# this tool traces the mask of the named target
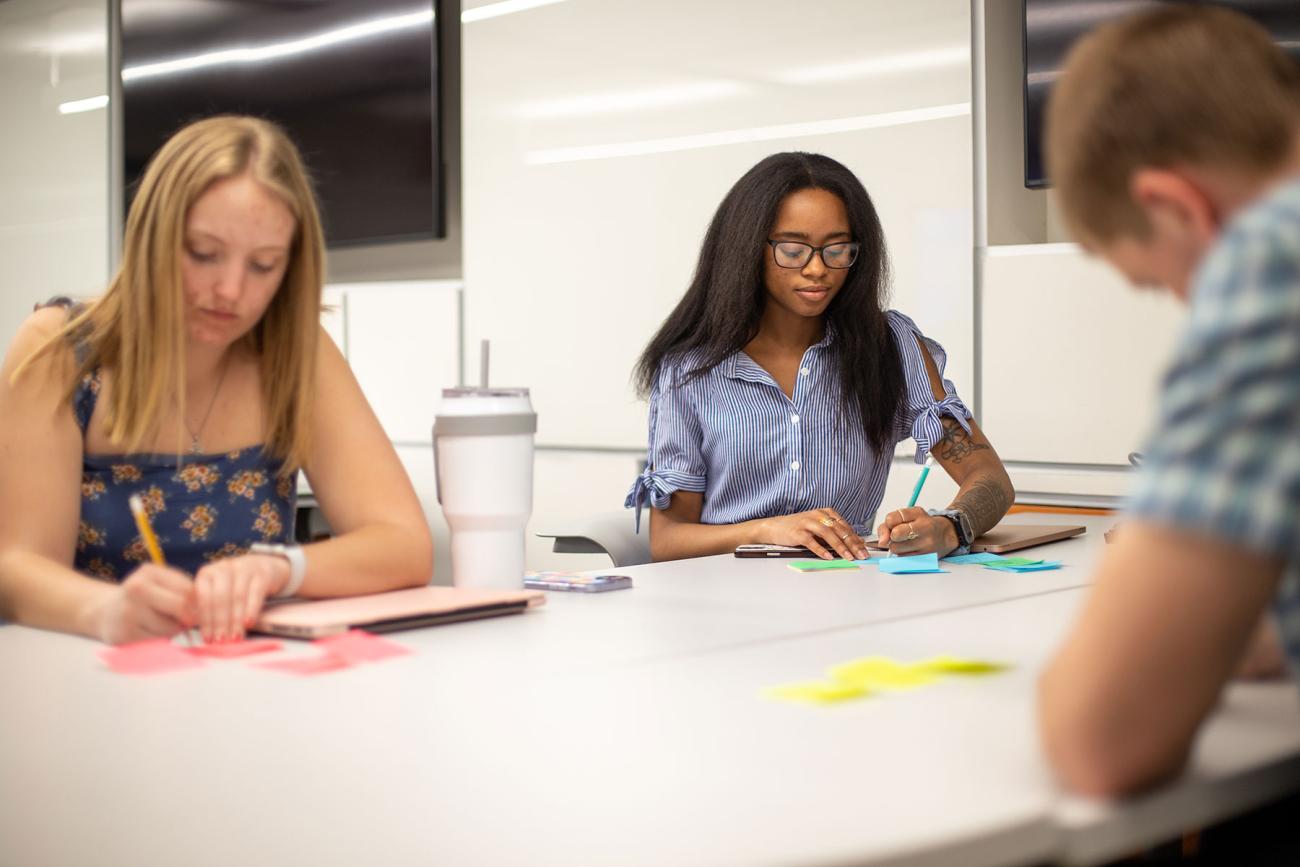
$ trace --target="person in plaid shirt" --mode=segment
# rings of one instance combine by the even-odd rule
[[[1047,162],[1067,221],[1083,247],[1111,262],[1137,287],[1165,287],[1189,306],[1188,320],[1162,386],[1156,422],[1129,506],[1129,518],[1099,564],[1087,605],[1039,684],[1039,721],[1047,756],[1067,787],[1089,794],[1111,796],[1150,786],[1176,773],[1185,762],[1197,731],[1233,673],[1269,666],[1279,639],[1294,670],[1300,670],[1300,150],[1300,68],[1251,20],[1223,8],[1179,4],[1120,20],[1094,31],[1074,48],[1052,97],[1047,122]]]

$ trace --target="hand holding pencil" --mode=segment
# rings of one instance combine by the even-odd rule
[[[144,544],[152,561],[140,566],[106,596],[95,612],[98,635],[107,643],[118,644],[158,637],[170,637],[180,632],[187,632],[197,620],[195,595],[192,581],[184,573],[166,566],[158,540],[151,527],[143,504],[138,496],[132,496],[129,502]]]

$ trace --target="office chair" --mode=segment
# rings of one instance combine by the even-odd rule
[[[639,565],[651,562],[648,521],[643,520],[640,534],[635,531],[632,512],[623,508],[599,513],[577,520],[561,528],[535,531],[537,537],[554,539],[553,551],[557,553],[592,553],[605,554],[611,558],[615,567]]]

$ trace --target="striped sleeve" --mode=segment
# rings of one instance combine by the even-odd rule
[[[904,400],[895,427],[896,439],[901,440],[910,436],[916,443],[915,462],[919,464],[924,462],[931,449],[944,435],[941,418],[945,415],[952,417],[969,433],[972,414],[958,395],[952,381],[943,378],[947,359],[946,352],[940,344],[924,335],[910,318],[894,310],[886,312],[898,350],[906,384]],[[924,346],[935,364],[944,387],[944,398],[935,400],[920,345]]]
[[[706,464],[701,450],[702,436],[690,386],[699,381],[684,385],[680,382],[682,366],[665,363],[650,394],[649,403],[649,442],[647,467],[633,483],[625,499],[625,508],[636,508],[636,525],[639,532],[641,506],[648,501],[652,507],[660,510],[668,508],[673,493],[680,490],[701,493],[705,492],[707,479]]]
[[[1292,558],[1300,557],[1300,235],[1246,230],[1229,237],[1206,262],[1197,278],[1191,319],[1163,383],[1157,427],[1146,448],[1144,466],[1136,482],[1129,508],[1136,516],[1223,538],[1264,553]]]

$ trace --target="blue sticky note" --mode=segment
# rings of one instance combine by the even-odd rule
[[[944,572],[939,567],[937,554],[930,553],[921,555],[882,558],[877,562],[880,571],[890,574],[910,574]]]
[[[977,564],[994,563],[1006,559],[1000,555],[987,552],[978,552],[944,558],[943,562],[955,564]]]

